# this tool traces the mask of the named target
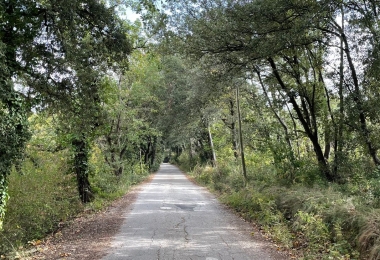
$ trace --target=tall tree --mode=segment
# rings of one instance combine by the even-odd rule
[[[60,106],[63,100],[69,100],[76,93],[87,94],[91,92],[84,90],[94,88],[94,82],[78,84],[78,79],[83,71],[76,71],[74,67],[79,64],[97,70],[101,64],[109,65],[114,61],[126,56],[130,51],[130,46],[126,36],[127,31],[123,27],[115,15],[114,10],[95,0],[85,1],[34,1],[10,0],[2,2],[0,6],[1,18],[0,37],[3,50],[2,68],[7,72],[2,75],[1,85],[1,102],[12,112],[7,115],[12,117],[15,130],[12,147],[18,147],[8,159],[1,162],[3,166],[2,179],[9,173],[10,166],[20,155],[27,139],[27,128],[25,124],[20,124],[22,118],[26,118],[27,109],[22,104],[27,101],[34,104],[44,104],[41,106]],[[6,196],[1,196],[0,201],[0,209],[4,205]],[[12,82],[16,82],[24,88],[20,92],[20,87],[15,88]],[[3,180],[1,190],[6,190],[6,181]]]
[[[312,145],[323,176],[330,181],[334,180],[328,162],[330,147],[329,135],[327,125],[324,132],[320,130],[320,125],[326,118],[324,107],[330,105],[329,94],[324,84],[322,67],[324,54],[328,46],[329,37],[323,32],[335,18],[335,12],[339,6],[336,2],[314,1],[303,2],[278,0],[280,1],[242,1],[238,3],[233,1],[202,1],[195,4],[181,4],[175,1],[172,5],[174,19],[181,17],[184,24],[179,20],[175,20],[178,25],[175,32],[169,28],[168,35],[179,35],[188,48],[184,51],[193,56],[209,59],[210,64],[218,62],[226,66],[229,71],[240,71],[244,73],[251,73],[246,69],[257,65],[262,66],[262,61],[268,61],[263,69],[271,70],[273,77],[280,87],[280,91],[288,101],[297,116],[298,123],[302,126]],[[175,12],[180,4],[185,12],[180,14]],[[324,135],[327,139],[321,139]]]

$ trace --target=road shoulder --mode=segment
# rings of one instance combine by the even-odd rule
[[[46,260],[61,259],[69,260],[73,259],[90,260],[99,259],[106,255],[113,238],[118,232],[124,220],[123,214],[128,211],[133,203],[136,199],[141,186],[151,181],[154,175],[153,173],[147,180],[131,189],[127,194],[111,203],[104,211],[92,213],[90,212],[84,212],[79,216],[73,220],[67,223],[53,234],[47,237],[24,253],[25,257],[21,259],[48,259]]]

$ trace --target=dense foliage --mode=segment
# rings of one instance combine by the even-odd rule
[[[3,236],[12,242],[0,250],[5,250],[15,243],[41,237],[45,233],[55,228],[60,221],[72,216],[84,206],[79,201],[96,208],[101,206],[103,198],[109,199],[119,195],[148,172],[157,170],[164,157],[192,172],[196,179],[221,193],[224,201],[248,219],[258,221],[270,236],[303,257],[329,259],[367,258],[377,259],[380,254],[380,231],[379,132],[379,2],[371,0],[339,0],[327,1],[269,0],[135,1],[37,1],[7,0],[0,4],[0,230],[5,216]],[[36,205],[19,194],[22,185],[29,185],[35,190],[45,187],[40,194],[51,194],[49,200],[35,197]],[[140,13],[143,23],[123,20],[126,5]],[[31,217],[39,214],[41,221],[50,220],[44,227]],[[67,211],[68,204],[76,206]]]
[[[87,207],[98,209],[108,200],[122,195],[130,185],[137,183],[150,171],[157,169],[162,157],[161,136],[153,119],[160,101],[151,102],[160,80],[158,65],[146,63],[151,56],[136,48],[141,44],[140,22],[133,23],[119,19],[117,6],[101,1],[32,1],[10,0],[0,3],[0,118],[0,253],[16,248],[21,243],[40,238],[48,232],[54,231],[60,222],[71,218],[83,208],[80,202],[85,203],[94,202]],[[155,73],[158,82],[150,82]],[[136,58],[132,58],[131,53],[135,48]]]
[[[257,220],[277,235],[286,234],[287,246],[296,250],[302,248],[308,257],[356,258],[360,257],[375,259],[379,256],[378,236],[369,229],[378,230],[377,214],[379,206],[378,168],[380,163],[378,155],[379,144],[378,93],[379,4],[375,1],[235,1],[223,0],[186,2],[173,0],[165,2],[161,18],[167,25],[160,30],[159,37],[164,37],[161,48],[166,53],[183,57],[188,71],[181,89],[189,94],[179,104],[186,104],[187,116],[181,125],[182,132],[169,139],[173,148],[173,160],[194,173],[198,180],[225,194],[226,201],[248,218]],[[174,111],[179,111],[182,106],[177,106]],[[311,192],[305,192],[305,185]]]

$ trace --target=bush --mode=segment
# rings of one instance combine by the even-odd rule
[[[357,258],[359,254],[356,242],[362,221],[361,217],[365,212],[359,214],[352,198],[347,198],[341,193],[332,189],[304,187],[300,185],[287,188],[278,186],[274,183],[270,185],[264,182],[252,184],[245,188],[232,187],[235,179],[239,177],[233,174],[225,179],[223,185],[231,187],[223,189],[222,201],[234,209],[247,220],[259,223],[272,239],[281,243],[284,247],[302,251],[306,258],[315,259],[323,257],[327,259],[338,259]],[[202,173],[202,168],[197,170]]]
[[[80,212],[83,208],[79,200],[75,180],[72,175],[68,175],[67,152],[65,151],[54,153],[33,150],[29,147],[28,152],[29,158],[22,165],[22,173],[13,171],[9,179],[9,193],[10,197],[5,218],[4,229],[0,234],[0,252],[4,253],[30,241],[36,239],[40,239],[57,228],[60,222],[68,220]]]
[[[175,160],[171,163],[173,163],[179,166],[180,169],[186,172],[190,172],[192,169],[192,168],[196,166],[198,164],[194,164],[194,166],[189,158],[188,154],[184,153],[182,153],[179,157],[175,157]]]
[[[95,146],[92,151],[89,162],[90,174],[90,181],[96,200],[88,205],[88,207],[94,210],[98,210],[109,204],[112,201],[124,195],[128,191],[131,186],[139,183],[145,179],[149,174],[149,169],[145,164],[141,165],[138,162],[131,165],[130,163],[125,163],[124,166],[123,174],[119,176],[115,175],[113,170],[106,162],[101,150]]]
[[[58,228],[60,223],[71,219],[86,208],[95,211],[103,208],[113,200],[124,195],[131,186],[144,180],[149,174],[147,167],[143,165],[141,169],[140,164],[125,165],[124,175],[115,176],[112,170],[105,162],[101,151],[95,147],[92,152],[89,163],[90,177],[90,182],[95,195],[95,200],[85,206],[80,202],[77,189],[76,178],[69,163],[70,152],[65,150],[58,152],[39,151],[29,146],[26,159],[22,166],[21,172],[13,171],[9,179],[9,193],[10,197],[5,218],[4,229],[0,234],[0,255],[17,249],[29,241],[41,239]]]
[[[281,243],[286,247],[291,247],[291,238],[292,236],[288,229],[287,224],[282,214],[276,207],[274,198],[270,195],[259,192],[256,190],[247,188],[239,191],[228,194],[227,193],[222,195],[221,200],[234,209],[245,219],[251,221],[255,221],[262,225],[263,229],[267,231],[270,236],[275,240]]]
[[[191,173],[194,178],[200,183],[207,186],[207,185],[211,184],[213,176],[213,171],[215,170],[211,167],[210,166],[202,167],[198,164],[193,168],[193,170]]]

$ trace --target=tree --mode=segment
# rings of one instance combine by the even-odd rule
[[[271,70],[273,78],[280,87],[281,98],[285,98],[298,117],[291,115],[292,119],[296,118],[311,142],[323,176],[331,182],[335,179],[332,173],[328,162],[331,146],[330,126],[337,127],[332,108],[330,89],[325,84],[322,67],[331,48],[332,37],[341,37],[344,43],[344,51],[347,58],[350,75],[349,81],[353,83],[352,101],[356,104],[357,114],[359,121],[357,131],[362,137],[374,162],[377,163],[376,154],[377,149],[373,143],[365,114],[363,100],[350,50],[351,47],[344,34],[330,28],[339,28],[335,18],[341,7],[341,2],[311,1],[304,2],[294,1],[246,1],[204,1],[187,4],[172,0],[169,4],[173,13],[172,18],[176,22],[176,27],[169,27],[166,33],[170,38],[180,39],[183,45],[177,43],[178,49],[185,52],[192,57],[208,60],[210,64],[222,64],[227,67],[230,73],[238,71],[245,73],[252,73],[249,69],[264,65],[261,70]],[[359,21],[373,32],[373,23],[363,23],[366,9],[370,10],[371,14],[376,13],[376,9],[364,2],[356,5],[352,2],[347,2],[352,21]],[[186,11],[181,13],[175,12],[179,6]],[[335,153],[339,150],[334,145]],[[324,130],[320,129],[323,124]]]
[[[93,83],[87,84],[77,84],[78,75],[84,71],[74,71],[74,66],[81,63],[83,68],[88,64],[90,69],[100,68],[100,65],[110,65],[115,61],[126,56],[130,51],[130,46],[126,36],[126,31],[116,17],[114,11],[98,1],[35,1],[9,0],[0,4],[1,22],[0,36],[3,56],[1,66],[6,73],[2,74],[1,87],[1,102],[5,105],[4,109],[15,112],[7,113],[13,122],[9,121],[17,131],[14,131],[15,135],[9,145],[15,148],[8,158],[3,161],[2,184],[1,190],[6,191],[6,176],[9,172],[11,164],[22,154],[22,149],[28,139],[27,124],[21,124],[26,118],[28,110],[27,102],[33,105],[48,106],[57,108],[72,98],[73,93],[87,94],[92,92],[84,90],[96,87]],[[6,196],[1,196],[0,201],[0,208],[3,209]],[[23,88],[20,92],[20,87],[15,88],[13,82],[18,82]]]
[[[151,170],[156,170],[160,162],[160,148],[161,131],[159,126],[163,112],[162,109],[163,103],[157,96],[162,86],[161,63],[161,58],[152,50],[147,53],[143,50],[135,50],[132,54],[129,60],[130,64],[128,71],[118,76],[119,80],[117,81],[111,78],[106,79],[107,91],[108,98],[105,104],[105,110],[107,114],[106,127],[103,138],[101,138],[100,143],[104,150],[107,163],[114,169],[115,175],[120,176],[123,172],[123,166],[127,163],[144,163]]]
[[[0,33],[0,104],[1,108],[0,115],[0,140],[1,144],[0,149],[0,230],[2,229],[2,225],[5,214],[6,204],[8,198],[7,189],[7,177],[10,173],[12,165],[21,158],[26,142],[29,138],[30,134],[27,130],[27,113],[28,109],[22,95],[15,91],[12,78],[16,76],[19,69],[16,57],[16,51],[19,45],[24,41],[32,41],[30,34],[36,33],[36,26],[33,22],[24,19],[17,23],[18,18],[22,17],[22,12],[19,6],[15,6],[15,2],[11,1],[2,3],[0,5],[1,28]],[[25,37],[19,32],[24,28]],[[34,12],[34,7],[28,10]],[[29,27],[26,26],[29,21]]]

